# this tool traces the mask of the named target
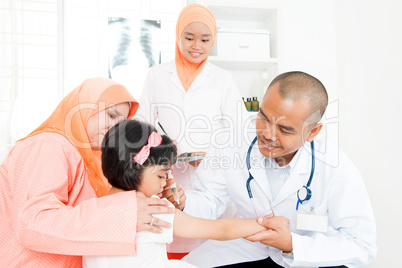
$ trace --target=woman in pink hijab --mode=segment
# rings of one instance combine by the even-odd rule
[[[24,139],[18,141],[0,167],[0,267],[82,267],[82,255],[134,255],[136,251],[136,231],[162,232],[159,228],[150,225],[153,213],[173,213],[173,209],[167,207],[167,202],[146,197],[142,194],[135,191],[129,191],[111,196],[101,197],[111,188],[103,173],[100,165],[101,145],[105,134],[115,124],[134,115],[138,107],[138,103],[128,92],[125,87],[105,78],[92,78],[85,81],[63,99],[49,118]],[[171,225],[154,217],[153,224],[167,227]]]

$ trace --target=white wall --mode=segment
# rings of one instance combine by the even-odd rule
[[[279,28],[278,69],[279,73],[290,71],[304,71],[318,78],[325,86],[329,95],[329,103],[327,111],[323,119],[325,126],[323,130],[329,139],[338,144],[339,144],[339,105],[337,79],[337,42],[335,0],[306,0],[302,1],[294,0],[271,1],[268,2],[279,6]]]
[[[402,86],[399,78],[402,74],[402,18],[400,14],[402,3],[396,0],[353,0],[344,0],[306,1],[287,0],[276,2],[281,8],[280,26],[279,72],[297,69],[305,71],[317,76],[326,86],[330,94],[330,99],[339,105],[338,128],[337,133],[340,146],[358,166],[364,178],[370,196],[377,222],[378,242],[378,254],[376,260],[367,266],[372,268],[395,267],[402,267],[402,261],[400,256],[402,233],[402,212],[400,208],[401,200],[399,192],[402,187],[402,176],[398,166],[402,163],[400,153],[402,149],[401,137],[402,97]]]
[[[400,192],[402,188],[402,177],[399,168],[402,163],[402,158],[399,154],[402,150],[401,136],[402,98],[402,88],[400,80],[402,72],[401,64],[402,60],[402,19],[400,15],[402,8],[401,2],[396,0],[367,1],[361,0],[336,0],[337,15],[338,75],[338,86],[340,110],[340,145],[354,161],[362,173],[368,190],[377,220],[378,242],[379,249],[377,259],[367,267],[377,268],[388,267],[402,267],[402,262],[400,257],[402,232],[402,216]]]
[[[335,0],[306,0],[302,1],[294,0],[284,0],[282,1],[271,1],[278,4],[280,9],[279,24],[279,73],[296,70],[304,71],[318,78],[326,86],[331,100],[337,100],[336,65],[337,60],[336,55],[336,24],[334,4]]]

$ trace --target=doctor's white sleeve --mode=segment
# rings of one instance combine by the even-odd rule
[[[294,257],[290,258],[284,257],[284,261],[291,266],[326,266],[345,265],[348,267],[354,267],[366,264],[374,260],[377,252],[376,241],[376,226],[374,216],[368,195],[361,176],[358,170],[350,164],[347,168],[343,168],[345,174],[338,174],[328,189],[328,218],[329,224],[332,228],[328,232],[324,233],[315,232],[310,234],[302,235],[292,232],[293,253]]]
[[[195,173],[195,177],[193,181],[193,190],[186,191],[186,204],[183,211],[191,216],[212,219],[217,219],[225,212],[229,198],[229,194],[227,190],[226,181],[224,175],[224,169],[221,168],[213,163],[214,159],[220,159],[219,150],[211,148],[206,155]]]

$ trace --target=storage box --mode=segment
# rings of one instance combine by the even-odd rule
[[[216,56],[224,58],[229,58],[235,60],[270,60],[270,34],[268,30],[260,29],[240,29],[220,28],[217,32],[217,36],[214,44]]]

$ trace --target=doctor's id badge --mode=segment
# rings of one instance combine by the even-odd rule
[[[314,213],[314,208],[312,208],[311,211],[305,212],[301,212],[299,209],[297,212],[296,225],[296,229],[301,230],[310,231],[323,232],[327,232],[328,230],[328,216],[326,215],[318,215]]]

